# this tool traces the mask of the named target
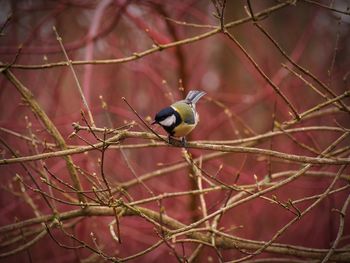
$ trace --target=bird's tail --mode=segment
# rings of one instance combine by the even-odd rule
[[[189,91],[189,92],[186,97],[186,100],[190,101],[193,104],[197,103],[201,97],[205,95],[207,93],[203,91],[194,90],[193,90]]]

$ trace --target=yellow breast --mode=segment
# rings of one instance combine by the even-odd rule
[[[182,123],[182,124],[174,128],[174,135],[172,136],[179,137],[183,137],[190,133],[194,128],[195,128],[196,124],[190,125],[191,124]]]
[[[198,115],[192,105],[188,104],[183,101],[179,101],[171,105],[171,106],[174,110],[178,112],[182,120],[181,124],[180,124],[173,129],[173,136],[178,137],[183,137],[189,134],[196,126],[199,120]]]

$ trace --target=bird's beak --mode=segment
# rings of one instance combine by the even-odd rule
[[[158,122],[154,121],[150,124],[153,125],[157,123]]]

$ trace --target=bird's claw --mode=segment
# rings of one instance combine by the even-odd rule
[[[181,141],[171,136],[169,136],[168,139],[168,143],[174,146],[178,147],[182,147],[186,148],[187,146],[187,142],[185,138],[186,137],[182,137]]]
[[[182,137],[181,144],[182,142],[182,147],[186,148],[187,146],[187,141],[185,137]]]

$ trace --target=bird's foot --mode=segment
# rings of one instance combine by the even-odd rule
[[[182,147],[186,148],[187,146],[187,141],[185,137],[182,137],[181,144],[182,142]]]
[[[168,143],[172,145],[176,145],[175,144],[177,140],[173,137],[169,135],[168,138]]]
[[[185,147],[186,149],[187,145],[187,142],[185,138],[186,137],[182,137],[182,138],[183,139],[179,140],[171,136],[168,136],[168,143],[174,146],[179,147]]]

